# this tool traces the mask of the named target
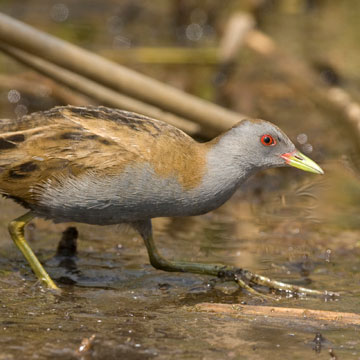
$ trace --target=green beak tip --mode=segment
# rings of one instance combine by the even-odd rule
[[[281,155],[282,158],[285,159],[286,163],[291,166],[295,167],[304,171],[311,172],[317,174],[324,174],[324,172],[320,166],[312,160],[300,152],[298,151],[294,151],[294,152]]]

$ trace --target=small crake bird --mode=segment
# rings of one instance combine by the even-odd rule
[[[30,211],[9,223],[9,230],[12,238],[27,260],[35,274],[50,288],[58,289],[38,260],[24,238],[24,226],[35,217],[42,217],[58,222],[77,222],[101,225],[128,223],[140,233],[146,245],[151,263],[155,268],[170,271],[188,272],[213,275],[233,280],[251,292],[256,292],[250,285],[257,284],[280,290],[298,293],[321,294],[317,291],[286,284],[231,266],[174,261],[163,258],[156,249],[152,234],[151,219],[157,217],[203,215],[226,202],[244,180],[259,170],[289,165],[318,174],[324,174],[318,165],[298,151],[286,135],[277,126],[262,120],[243,120],[223,134],[207,143],[198,143],[178,129],[163,122],[130,112],[102,107],[80,107],[66,106],[31,114],[16,120],[0,120],[0,194],[16,201]]]

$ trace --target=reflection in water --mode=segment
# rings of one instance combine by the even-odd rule
[[[81,275],[81,271],[77,267],[77,246],[78,232],[75,227],[68,227],[63,231],[61,239],[59,242],[55,256],[48,263],[48,264],[58,268],[61,268],[65,270],[64,274],[56,279],[56,281],[62,284],[73,285],[77,283],[77,278]]]

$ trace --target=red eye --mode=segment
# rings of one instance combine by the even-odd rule
[[[274,139],[271,135],[266,134],[261,137],[261,143],[266,146],[271,146],[276,145],[276,141]]]

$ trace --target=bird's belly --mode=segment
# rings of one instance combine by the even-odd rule
[[[175,196],[178,194],[174,194],[165,198],[160,194],[154,193],[147,197],[143,193],[136,196],[128,196],[111,200],[105,199],[86,199],[82,198],[82,201],[77,201],[66,199],[57,198],[55,203],[45,203],[37,205],[34,210],[40,216],[47,218],[52,219],[56,222],[79,222],[91,224],[102,225],[117,224],[125,222],[130,222],[157,217],[190,216],[206,213],[216,207],[209,203],[200,202],[198,198],[189,194],[182,194],[182,196]]]
[[[201,187],[192,189],[184,189],[178,182],[175,177],[165,178],[160,178],[147,171],[139,174],[134,172],[118,177],[101,178],[92,176],[87,176],[80,179],[70,179],[63,182],[60,186],[54,187],[50,185],[43,187],[39,200],[33,210],[37,215],[51,219],[57,222],[80,222],[92,224],[103,225],[122,223],[157,217],[174,216],[191,216],[205,213],[221,205],[230,195],[217,199],[211,193],[205,194],[201,191]]]
[[[156,217],[179,216],[191,216],[205,213],[211,210],[203,209],[180,209],[180,204],[176,203],[171,204],[164,202],[152,202],[135,202],[130,206],[127,204],[105,204],[100,202],[90,208],[74,205],[68,205],[64,208],[58,207],[50,209],[48,207],[36,206],[35,213],[39,216],[51,219],[55,222],[78,222],[99,225],[107,225],[132,222]]]

